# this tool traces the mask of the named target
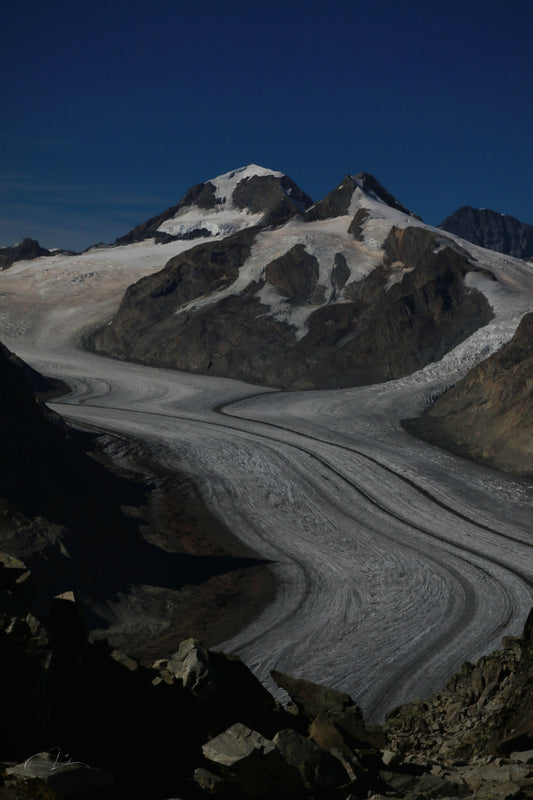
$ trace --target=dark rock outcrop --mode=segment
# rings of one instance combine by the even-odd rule
[[[414,216],[418,219],[420,219],[404,206],[389,192],[382,185],[375,177],[367,173],[361,172],[355,176],[364,191],[380,200],[391,207],[404,213],[410,216]]]
[[[533,226],[519,221],[513,217],[487,209],[476,209],[468,206],[464,206],[457,210],[444,220],[438,227],[463,238],[477,245],[519,258],[527,259],[533,257]]]
[[[403,705],[389,714],[384,728],[369,724],[348,694],[274,671],[274,680],[288,692],[295,706],[286,710],[275,701],[238,658],[210,651],[193,639],[183,642],[175,654],[148,667],[103,643],[90,644],[75,601],[56,597],[45,617],[34,613],[35,585],[27,565],[0,552],[0,795],[8,800],[25,797],[61,798],[87,796],[95,800],[118,798],[220,797],[244,800],[292,797],[297,799],[390,796],[407,800],[453,797],[528,798],[533,786],[533,611],[520,638],[503,639],[504,648],[474,664],[466,663],[438,695]],[[43,751],[43,743],[59,742],[61,749]]]
[[[232,540],[231,533],[209,513],[191,482],[178,475],[169,476],[143,460],[142,451],[130,462],[136,473],[111,467],[108,453],[98,437],[73,431],[35,397],[17,358],[0,346],[0,548],[26,561],[36,578],[36,610],[46,613],[55,594],[74,590],[91,631],[102,633],[112,624],[112,641],[146,661],[172,652],[183,637],[197,631],[208,636],[217,629],[221,638],[233,634],[265,603],[274,589],[265,562],[255,558],[253,553]],[[130,458],[122,447],[121,460]],[[137,618],[142,608],[142,622]]]
[[[217,204],[217,200],[215,196],[215,187],[211,182],[197,184],[190,188],[176,205],[170,207],[161,213],[136,226],[129,232],[125,235],[116,239],[116,244],[129,244],[147,239],[153,237],[156,233],[160,225],[165,221],[175,216],[179,211],[192,205],[195,205],[202,209],[207,210],[215,208]]]
[[[286,253],[268,264],[264,272],[264,277],[267,282],[277,288],[280,295],[287,298],[293,303],[300,304],[309,302],[318,280],[319,274],[319,265],[317,259],[308,253],[303,244],[298,244]]]
[[[255,383],[294,389],[333,388],[379,382],[407,374],[442,356],[492,317],[489,305],[480,292],[464,287],[463,276],[474,267],[460,251],[439,245],[431,232],[414,227],[400,230],[393,228],[385,243],[383,265],[373,270],[367,277],[347,284],[349,272],[343,255],[336,254],[331,267],[331,285],[335,294],[342,288],[344,301],[323,303],[325,289],[317,284],[319,271],[316,258],[300,243],[265,266],[260,278],[234,294],[226,292],[217,300],[216,292],[231,286],[249,255],[258,230],[248,229],[218,242],[200,245],[173,259],[161,272],[146,278],[129,288],[113,321],[95,333],[88,343],[98,352],[160,366],[235,378]],[[272,315],[259,296],[264,286],[271,286],[283,301],[296,306],[318,306],[308,317],[305,336],[297,337],[294,327]],[[210,296],[210,301],[195,308],[180,310],[182,305],[200,296]],[[402,278],[386,288],[396,274]]]
[[[47,616],[38,618],[32,611],[32,576],[22,563],[1,556],[0,561],[0,759],[20,763],[21,767],[8,773],[6,785],[29,781],[37,797],[41,782],[61,796],[60,789],[34,775],[35,759],[30,757],[40,752],[48,742],[58,742],[76,763],[105,770],[113,776],[116,787],[110,796],[163,798],[184,789],[196,763],[201,763],[201,746],[211,737],[217,736],[238,717],[257,727],[267,736],[286,724],[289,718],[238,659],[203,651],[204,680],[210,689],[207,695],[194,691],[182,674],[170,678],[166,665],[147,669],[125,654],[112,650],[104,643],[90,644],[75,602],[56,598]],[[70,770],[62,755],[55,771],[57,776]]]
[[[307,212],[305,216],[307,220],[323,220],[348,214],[350,205],[355,191],[360,188],[371,197],[379,200],[387,205],[408,215],[413,216],[409,210],[396,200],[396,198],[385,189],[373,175],[362,172],[354,176],[348,174],[337,187],[322,200],[314,204]]]
[[[464,378],[438,398],[432,407],[418,419],[404,421],[404,426],[411,432],[461,455],[481,461],[496,468],[524,475],[533,475],[533,314],[529,313],[523,318],[513,338],[497,352],[471,370]]]
[[[39,400],[44,400],[64,394],[68,391],[68,387],[63,381],[45,376],[8,350],[5,346],[0,343],[0,362],[3,375],[5,379],[4,388],[7,393],[13,390],[10,384],[16,374],[19,376],[23,373],[33,392]],[[7,373],[7,362],[15,365],[16,369]],[[22,391],[21,386],[18,391]],[[18,379],[15,384],[18,385]]]
[[[531,646],[532,614],[530,614],[521,637],[507,637],[502,640],[502,649],[483,657],[476,663],[465,662],[459,672],[450,677],[442,691],[430,697],[412,702],[391,711],[386,718],[385,730],[390,748],[404,754],[409,752],[422,758],[453,761],[458,759],[471,760],[476,757],[507,756],[513,753],[533,750],[533,715],[531,711],[533,700],[533,651]]]
[[[38,241],[30,238],[24,238],[21,243],[6,247],[0,248],[0,270],[4,270],[8,268],[17,261],[22,260],[29,260],[44,256],[52,256],[52,252],[40,246]]]
[[[232,196],[233,204],[239,208],[246,209],[255,214],[264,213],[261,223],[264,226],[279,224],[295,214],[302,214],[312,203],[312,199],[304,192],[286,175],[279,177],[272,175],[253,175],[238,182]]]

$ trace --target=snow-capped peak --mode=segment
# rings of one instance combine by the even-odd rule
[[[254,177],[262,177],[271,176],[277,178],[283,178],[283,172],[274,171],[254,164],[250,164],[219,176],[209,181],[215,188],[216,197],[227,202],[231,202],[232,195],[238,183],[242,180]]]
[[[310,200],[284,173],[268,169],[254,164],[250,164],[219,176],[194,188],[200,191],[186,204],[182,201],[173,215],[161,222],[156,231],[176,236],[194,237],[195,231],[200,236],[226,236],[248,227],[260,224],[274,224],[295,213],[302,213],[310,204]]]

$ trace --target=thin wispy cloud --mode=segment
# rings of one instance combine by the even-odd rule
[[[39,147],[47,149],[52,148],[65,148],[87,152],[102,152],[102,147],[91,142],[82,141],[77,139],[55,138],[48,138],[28,136],[20,136],[2,132],[0,135],[0,141],[9,144],[21,145],[25,147],[32,148]]]
[[[168,199],[159,196],[137,192],[111,191],[105,187],[71,184],[64,184],[47,181],[36,181],[25,175],[24,177],[0,176],[0,195],[5,202],[20,202],[21,198],[27,199],[34,198],[46,198],[47,204],[54,203],[73,203],[97,205],[146,207],[153,205],[162,207],[169,204]]]

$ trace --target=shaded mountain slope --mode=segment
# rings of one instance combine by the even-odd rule
[[[222,637],[238,630],[265,602],[273,588],[270,575],[247,547],[236,542],[225,528],[208,512],[193,485],[183,476],[167,473],[146,461],[140,449],[129,455],[126,445],[121,445],[121,460],[127,459],[137,473],[112,468],[104,444],[96,437],[69,429],[56,414],[35,398],[18,360],[0,345],[0,549],[24,560],[34,572],[37,590],[36,607],[45,614],[54,595],[73,590],[83,606],[86,620],[91,628],[105,631],[111,624],[113,641],[122,643],[140,657],[169,652],[184,635],[201,634],[214,641],[213,629]],[[189,589],[196,586],[194,597]]]
[[[495,354],[479,364],[454,386],[438,398],[434,405],[419,419],[404,422],[408,430],[457,453],[486,463],[491,466],[515,473],[533,475],[533,313],[524,316],[513,338]]]
[[[521,222],[513,217],[487,209],[480,209],[464,206],[457,210],[443,221],[439,226],[442,230],[452,233],[480,246],[520,258],[528,259],[533,257],[533,226]]]

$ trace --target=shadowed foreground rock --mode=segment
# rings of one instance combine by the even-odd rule
[[[208,650],[195,640],[186,640],[172,657],[144,667],[128,655],[102,643],[90,644],[75,602],[67,598],[56,598],[47,617],[38,617],[32,609],[35,593],[32,575],[24,563],[4,554],[0,555],[0,719],[0,796],[4,800],[23,798],[91,798],[95,800],[195,798],[215,796],[225,800],[253,798],[364,798],[377,795],[400,798],[489,797],[505,799],[533,797],[533,616],[527,621],[522,639],[504,639],[504,649],[462,668],[438,695],[394,709],[383,728],[365,723],[361,710],[347,694],[274,671],[275,680],[288,692],[293,705],[286,709],[276,702],[238,658]]]

